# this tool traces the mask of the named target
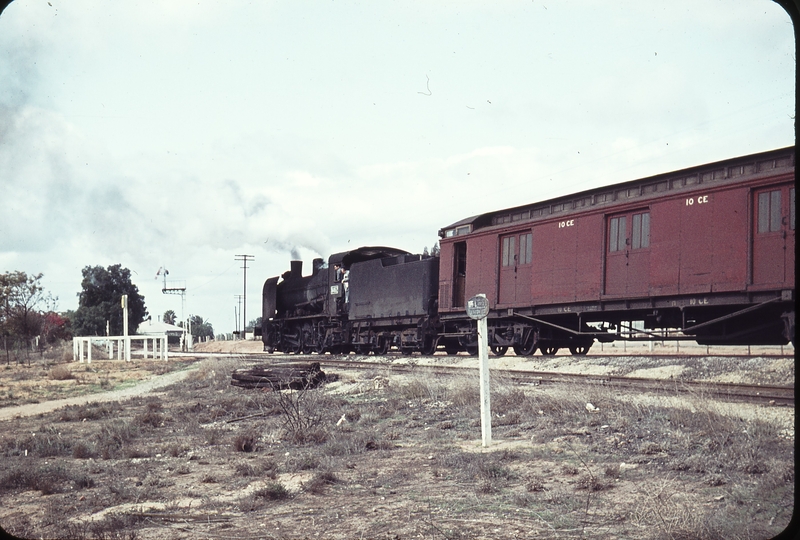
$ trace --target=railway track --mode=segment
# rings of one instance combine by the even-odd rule
[[[511,369],[491,368],[496,375],[499,371],[505,377],[525,385],[547,385],[570,384],[596,385],[619,390],[645,392],[664,395],[690,395],[721,400],[794,407],[795,385],[742,384],[674,379],[660,379],[622,376]],[[370,361],[323,355],[271,355],[251,353],[247,354],[227,354],[223,355],[257,361],[273,360],[275,364],[287,365],[319,362],[324,370],[356,370],[379,369],[397,373],[429,373],[436,376],[457,376],[474,369],[470,367],[413,363],[404,363],[374,360]],[[674,359],[686,359],[685,355],[676,355]]]
[[[523,384],[538,385],[575,384],[597,385],[621,390],[638,391],[671,395],[694,395],[722,400],[739,401],[787,406],[794,406],[794,385],[763,385],[663,379],[541,371],[504,369],[493,369],[495,373],[502,372],[503,376]],[[359,370],[381,368],[396,372],[425,372],[437,375],[449,376],[460,375],[472,369],[458,366],[452,366],[409,364],[386,364],[371,362],[340,360],[317,360],[323,368],[348,369],[355,369]]]
[[[545,385],[574,384],[597,385],[620,390],[645,392],[666,395],[693,395],[721,400],[794,407],[795,401],[795,385],[746,384],[674,379],[660,379],[622,376],[495,368],[490,366],[494,373],[502,372],[503,376],[525,385]],[[222,356],[287,365],[319,362],[323,369],[350,370],[381,369],[397,373],[424,372],[439,376],[450,376],[461,375],[474,368],[458,366],[422,364],[418,362],[402,363],[391,361],[403,358],[419,359],[423,357],[407,357],[389,354],[386,361],[374,360],[358,360],[359,356],[350,357],[321,355],[279,355],[263,353],[203,353],[195,356]],[[656,355],[660,359],[686,360],[688,355]],[[629,358],[640,355],[603,355],[602,358]],[[739,359],[742,355],[714,356],[721,359]],[[794,358],[790,355],[770,355],[770,358]]]

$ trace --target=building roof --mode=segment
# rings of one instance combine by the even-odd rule
[[[180,335],[184,333],[184,328],[159,321],[147,320],[140,324],[136,332],[141,335]]]

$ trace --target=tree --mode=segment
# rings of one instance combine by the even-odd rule
[[[168,310],[164,312],[163,317],[163,322],[167,324],[174,325],[175,325],[176,319],[176,315],[174,311],[172,310]]]
[[[200,341],[200,338],[209,337],[212,339],[214,338],[213,326],[208,321],[204,321],[202,317],[196,315],[192,315],[189,320],[190,322],[191,333],[196,341]]]
[[[0,333],[8,357],[8,344],[24,344],[24,348],[28,350],[33,337],[42,334],[44,329],[51,333],[48,324],[58,324],[64,321],[59,321],[39,311],[38,307],[43,303],[54,304],[56,299],[45,293],[40,283],[43,274],[29,276],[24,272],[17,271],[0,274]],[[44,336],[46,341],[49,336]],[[39,342],[43,346],[45,342]]]
[[[100,266],[86,267],[82,270],[82,291],[79,295],[79,306],[75,313],[75,317],[72,327],[75,335],[105,335],[108,320],[110,335],[123,335],[123,313],[121,305],[121,296],[128,295],[129,334],[134,334],[147,315],[143,296],[139,294],[138,287],[131,282],[130,271],[117,264],[104,268]]]
[[[42,322],[40,332],[44,344],[52,344],[60,340],[66,340],[71,338],[70,320],[53,311],[49,311],[41,314]]]
[[[253,331],[255,327],[256,328],[260,328],[262,324],[262,317],[260,316],[255,319],[251,321],[250,322],[246,327],[246,331]]]

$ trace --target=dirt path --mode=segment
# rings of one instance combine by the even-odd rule
[[[183,379],[198,366],[195,365],[187,369],[168,373],[141,382],[133,386],[117,390],[102,393],[90,394],[32,404],[4,408],[0,408],[0,422],[53,411],[60,408],[71,405],[82,405],[93,402],[116,401],[142,395],[152,391],[175,383]]]

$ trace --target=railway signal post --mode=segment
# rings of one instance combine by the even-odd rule
[[[486,317],[489,311],[489,304],[485,294],[479,294],[468,300],[466,310],[470,318],[477,320],[478,332],[478,348],[480,383],[481,415],[482,439],[482,447],[488,447],[491,443],[491,418],[490,395],[490,384],[488,362],[488,333]]]

